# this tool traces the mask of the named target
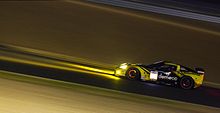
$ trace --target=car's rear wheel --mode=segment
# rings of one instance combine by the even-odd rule
[[[134,67],[130,68],[129,68],[126,73],[126,78],[130,80],[140,80],[140,75],[141,77],[140,71],[136,68],[132,68]]]
[[[192,89],[194,86],[194,82],[192,78],[190,77],[185,76],[181,78],[179,84],[181,88],[186,89]]]

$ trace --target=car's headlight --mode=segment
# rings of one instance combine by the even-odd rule
[[[115,75],[121,75],[121,73],[122,75],[121,70],[116,70]]]
[[[127,67],[127,63],[122,63],[124,64],[121,64],[119,68],[124,69],[128,68]]]

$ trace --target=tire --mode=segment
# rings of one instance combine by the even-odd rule
[[[187,76],[185,76],[181,78],[179,82],[179,86],[183,89],[193,89],[194,85],[194,82],[192,78]]]
[[[129,68],[126,72],[126,78],[130,80],[140,80],[141,75],[139,70],[136,68],[130,67],[132,68]]]

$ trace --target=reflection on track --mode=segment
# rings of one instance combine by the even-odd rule
[[[175,100],[187,102],[211,106],[220,108],[220,90],[218,89],[208,87],[204,87],[204,86],[194,90],[185,90],[177,88],[167,86],[159,85],[143,82],[130,81],[122,79],[116,80],[105,77],[106,76],[91,75],[87,73],[69,71],[60,69],[48,68],[37,66],[30,65],[5,61],[0,61],[0,69],[3,70],[9,71],[26,74],[54,79],[60,80],[77,83],[89,85],[106,88],[123,91],[133,93],[163,98]]]

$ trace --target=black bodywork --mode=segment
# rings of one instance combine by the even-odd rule
[[[183,76],[185,75],[181,72],[189,72],[199,74],[199,70],[200,72],[204,72],[205,71],[201,68],[197,68],[194,70],[190,68],[180,65],[181,68],[179,72],[177,70],[177,66],[173,65],[171,65],[167,64],[172,62],[163,61],[159,61],[161,62],[157,62],[149,65],[137,65],[140,66],[142,68],[144,68],[150,71],[150,72],[152,71],[156,71],[158,72],[158,76],[157,81],[158,82],[171,85],[177,85],[179,82],[181,78],[176,74],[182,74]]]

